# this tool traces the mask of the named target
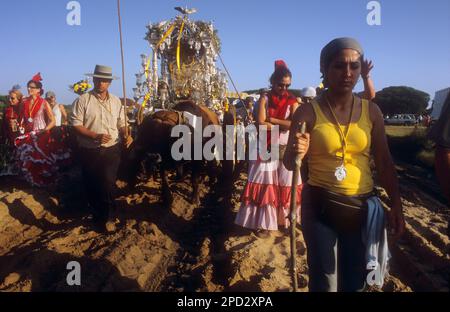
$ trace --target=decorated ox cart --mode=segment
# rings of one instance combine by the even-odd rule
[[[224,127],[236,124],[236,112],[233,105],[228,104],[227,93],[228,76],[217,67],[217,62],[220,58],[220,39],[212,23],[208,22],[191,20],[190,15],[195,13],[196,9],[177,8],[180,14],[171,20],[148,24],[145,39],[150,43],[151,51],[149,55],[142,54],[142,69],[136,75],[136,86],[133,90],[135,102],[140,104],[136,114],[137,133],[132,152],[132,156],[134,165],[130,166],[129,175],[135,177],[139,161],[149,154],[159,154],[161,175],[162,179],[163,199],[168,204],[172,202],[172,197],[167,179],[166,169],[170,166],[182,167],[184,162],[175,161],[171,148],[173,140],[170,134],[173,127],[187,121],[183,114],[193,114],[201,117],[205,126],[205,120],[212,125],[220,125]],[[231,190],[233,174],[235,164],[234,160],[224,160],[222,164],[223,179],[220,180]],[[198,202],[198,174],[202,164],[195,159],[191,158],[193,192],[192,197],[193,202]],[[236,142],[234,135],[232,145]]]

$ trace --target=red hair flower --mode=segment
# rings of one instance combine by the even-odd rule
[[[32,81],[39,82],[43,80],[40,73],[41,72],[37,73],[34,77],[33,75]]]
[[[275,70],[280,67],[282,67],[287,68],[287,67],[286,63],[282,60],[276,60],[275,63]]]

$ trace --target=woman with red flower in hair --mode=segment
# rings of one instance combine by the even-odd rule
[[[289,215],[292,172],[287,170],[282,163],[282,157],[276,157],[268,160],[257,159],[249,161],[249,169],[248,180],[241,198],[241,206],[237,214],[235,223],[246,228],[255,230],[257,235],[262,238],[270,236],[270,231],[276,231],[280,227],[287,228],[289,224]],[[270,79],[271,90],[261,96],[257,107],[257,122],[260,128],[266,126],[269,149],[278,143],[280,151],[283,151],[288,139],[292,116],[299,105],[295,96],[287,90],[291,84],[292,75],[284,61],[278,59],[275,63],[275,70]],[[297,188],[297,214],[299,214],[301,189],[301,180]],[[275,127],[279,127],[279,136],[272,139],[271,131]]]
[[[27,134],[34,131],[34,132],[49,131],[55,126],[55,120],[50,106],[46,100],[41,97],[43,93],[42,85],[41,81],[43,81],[39,73],[28,82],[27,86],[29,97],[25,98],[23,104],[21,125],[23,134]]]
[[[54,183],[60,161],[70,159],[70,154],[64,144],[64,137],[55,138],[50,132],[55,126],[55,119],[50,106],[46,100],[41,97],[43,93],[40,73],[27,83],[29,97],[24,99],[19,121],[19,130],[21,134],[15,141],[17,151],[19,166],[26,180],[35,186],[45,186]]]

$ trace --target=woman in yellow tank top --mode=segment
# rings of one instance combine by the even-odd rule
[[[398,181],[387,143],[382,113],[376,104],[360,98],[352,92],[361,74],[361,66],[364,61],[363,50],[356,40],[349,38],[338,38],[326,45],[322,51],[320,64],[326,90],[312,102],[301,106],[294,115],[284,163],[289,170],[293,170],[295,156],[306,157],[303,163],[307,163],[308,178],[302,194],[302,218],[303,232],[308,249],[309,287],[310,291],[360,291],[364,289],[367,274],[365,257],[366,247],[362,241],[361,234],[367,218],[367,200],[373,192],[374,184],[370,163],[372,155],[380,183],[386,190],[391,200],[391,209],[388,215],[391,228],[397,239],[404,232],[404,221],[398,187]],[[307,134],[297,134],[300,122],[307,122]]]

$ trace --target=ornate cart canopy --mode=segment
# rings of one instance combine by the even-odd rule
[[[221,46],[217,31],[211,22],[194,21],[189,18],[190,14],[195,13],[196,9],[178,8],[174,8],[182,13],[169,21],[162,21],[158,23],[150,23],[147,27],[147,33],[145,38],[150,44],[152,51],[151,56],[142,55],[142,71],[136,75],[137,79],[137,85],[134,89],[136,102],[142,99],[142,105],[157,108],[168,108],[179,100],[188,99],[200,104],[205,104],[209,106],[215,106],[226,98],[227,84],[226,74],[217,68],[216,63]]]

